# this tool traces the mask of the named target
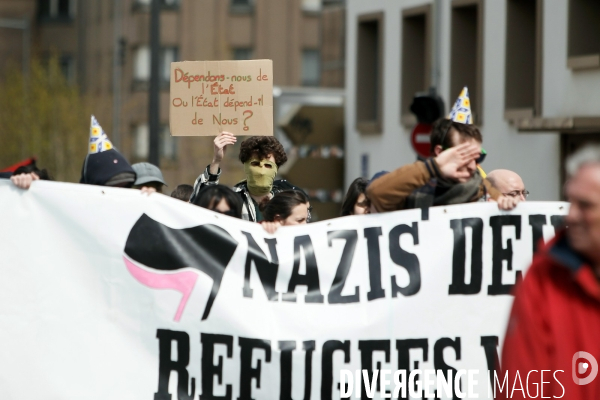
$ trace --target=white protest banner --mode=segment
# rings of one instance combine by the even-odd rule
[[[188,61],[171,63],[170,82],[170,130],[172,136],[215,136],[224,131],[246,136],[265,135],[273,135],[273,83],[272,60],[246,60],[244,61]]]
[[[514,212],[500,212],[494,202],[431,208],[426,220],[421,210],[341,218],[295,227],[282,227],[275,236],[267,234],[260,225],[234,219],[156,193],[148,196],[132,190],[38,181],[26,192],[5,181],[0,181],[0,358],[0,392],[3,400],[50,399],[72,400],[129,399],[340,399],[340,371],[373,370],[478,370],[478,376],[462,375],[461,388],[490,399],[486,373],[500,349],[512,300],[510,290],[531,262],[534,239],[550,239],[569,205],[557,202],[521,203]],[[367,398],[372,387],[341,386],[343,391],[354,389],[351,398]],[[384,389],[390,393],[396,388],[388,375]],[[377,389],[373,396],[380,399],[383,393]]]

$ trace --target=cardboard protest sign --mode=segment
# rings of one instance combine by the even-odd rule
[[[170,88],[170,130],[172,136],[215,136],[224,131],[246,136],[263,135],[273,135],[273,112],[272,91],[273,85],[272,60],[248,60],[246,61],[188,61],[171,63]]]

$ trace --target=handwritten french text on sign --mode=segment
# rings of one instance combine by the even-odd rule
[[[273,135],[273,104],[272,99],[273,77],[271,60],[249,60],[247,61],[190,61],[171,63],[170,88],[170,130],[172,136],[215,136],[224,131],[246,136],[265,135]]]

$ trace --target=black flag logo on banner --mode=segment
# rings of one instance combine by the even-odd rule
[[[179,321],[199,275],[197,271],[201,271],[213,280],[212,289],[203,313],[202,320],[207,318],[219,290],[223,274],[237,247],[238,243],[229,233],[219,226],[208,224],[182,229],[173,229],[143,214],[132,228],[127,239],[124,251],[126,255],[124,259],[126,266],[134,278],[144,285],[155,289],[172,289],[180,292],[183,296],[175,316],[175,321]],[[141,268],[135,263],[143,265],[148,268]]]

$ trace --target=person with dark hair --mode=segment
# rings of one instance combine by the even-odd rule
[[[349,188],[342,204],[341,216],[369,214],[370,203],[365,193],[369,181],[366,179],[361,177],[354,180],[351,184]]]
[[[238,195],[226,186],[218,184],[216,185],[211,185],[204,188],[200,191],[199,195],[195,197],[191,203],[203,208],[204,208],[223,214],[237,218],[241,218],[242,214],[242,202]]]
[[[136,179],[136,173],[126,159],[115,149],[95,117],[91,115],[90,138],[89,137],[88,153],[84,161],[80,183],[103,186],[120,187],[131,188]]]
[[[263,227],[270,233],[274,233],[279,226],[287,226],[305,224],[309,222],[311,217],[310,213],[311,209],[309,199],[305,193],[300,190],[287,190],[278,193],[268,202],[264,206],[262,211],[264,216]]]
[[[479,166],[487,154],[481,147],[482,137],[478,128],[472,125],[472,118],[467,88],[464,88],[447,119],[438,120],[434,125],[431,137],[431,158],[406,165],[375,180],[367,187],[367,196],[378,212],[384,212],[405,209],[424,208],[441,205],[459,204],[486,200],[488,195],[497,202],[500,209],[507,210],[514,208],[520,199],[504,195],[494,188],[488,180],[483,177],[483,173]]]
[[[287,156],[280,142],[272,136],[253,136],[242,142],[239,155],[240,160],[244,166],[246,179],[234,186],[234,190],[240,197],[242,201],[242,219],[254,222],[263,221],[263,216],[260,210],[260,205],[270,200],[275,194],[284,190],[298,189],[284,180],[275,180],[278,170],[287,160]],[[194,186],[194,192],[189,201],[193,202],[203,187],[218,184],[221,172],[220,165],[225,153],[227,146],[235,144],[237,139],[232,133],[223,132],[214,139],[214,153],[212,162],[196,180]]]
[[[18,167],[13,173],[10,177],[10,180],[18,187],[22,189],[29,189],[33,181],[38,180],[52,180],[52,179],[46,169],[39,170],[34,161],[34,163],[24,166]]]
[[[454,146],[454,137],[457,132],[462,138],[468,139],[472,139],[478,143],[482,143],[483,139],[479,128],[473,125],[469,125],[453,121],[449,119],[442,118],[436,121],[433,125],[430,137],[430,151],[431,155],[439,155],[444,150]]]
[[[191,196],[193,192],[193,186],[186,184],[179,184],[171,193],[170,197],[171,197],[187,202],[189,202]]]

